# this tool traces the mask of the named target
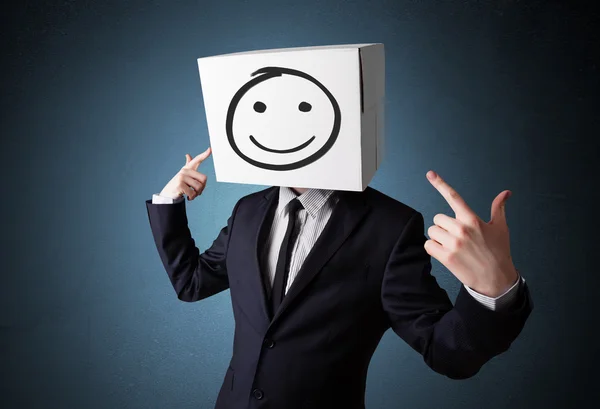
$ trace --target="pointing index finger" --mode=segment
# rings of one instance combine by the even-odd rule
[[[210,146],[208,149],[195,157],[188,163],[187,162],[186,167],[196,170],[201,163],[210,156],[211,152],[212,152]]]
[[[429,171],[426,176],[430,182],[444,198],[455,213],[457,217],[471,215],[473,213],[462,197],[447,183],[438,175],[434,171]]]

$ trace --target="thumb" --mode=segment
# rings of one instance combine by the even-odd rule
[[[512,193],[511,191],[507,190],[500,193],[494,200],[492,204],[491,213],[491,218],[490,223],[494,224],[498,223],[503,224],[507,224],[505,209],[507,200],[508,200]]]
[[[186,164],[184,165],[188,165],[192,159],[190,155],[188,154],[185,155],[186,160]]]

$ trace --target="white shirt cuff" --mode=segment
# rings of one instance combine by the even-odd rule
[[[183,196],[176,199],[173,199],[169,197],[163,196],[158,195],[160,194],[154,194],[152,197],[152,204],[173,204],[178,203],[184,200]]]
[[[481,294],[475,291],[469,287],[465,285],[465,288],[474,299],[489,309],[493,311],[501,309],[507,306],[516,299],[519,281],[525,284],[525,279],[519,276],[517,280],[506,292],[501,295],[497,297],[489,297]]]

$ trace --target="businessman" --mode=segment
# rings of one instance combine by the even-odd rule
[[[229,288],[235,320],[234,351],[216,402],[216,409],[265,408],[298,409],[363,408],[368,364],[382,336],[389,328],[421,355],[432,370],[456,380],[474,376],[487,361],[507,350],[521,331],[533,307],[528,288],[511,261],[505,205],[511,191],[502,191],[491,204],[491,221],[483,222],[442,178],[431,170],[426,177],[452,207],[453,217],[438,213],[425,238],[423,216],[417,211],[369,187],[359,192],[273,187],[245,196],[237,202],[227,223],[211,246],[202,252],[197,248],[188,228],[185,201],[199,197],[208,179],[197,168],[211,153],[210,148],[194,158],[186,154],[186,163],[160,193],[146,202],[152,232],[161,259],[179,299],[188,302],[201,300]],[[463,284],[454,305],[431,274],[430,256],[440,261]]]

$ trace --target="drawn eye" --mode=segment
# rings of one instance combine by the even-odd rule
[[[263,102],[257,101],[253,106],[254,110],[259,113],[261,113],[265,112],[266,108],[266,106]]]
[[[312,108],[311,104],[308,103],[303,101],[303,102],[300,103],[298,108],[299,108],[300,111],[305,112],[309,112]]]

